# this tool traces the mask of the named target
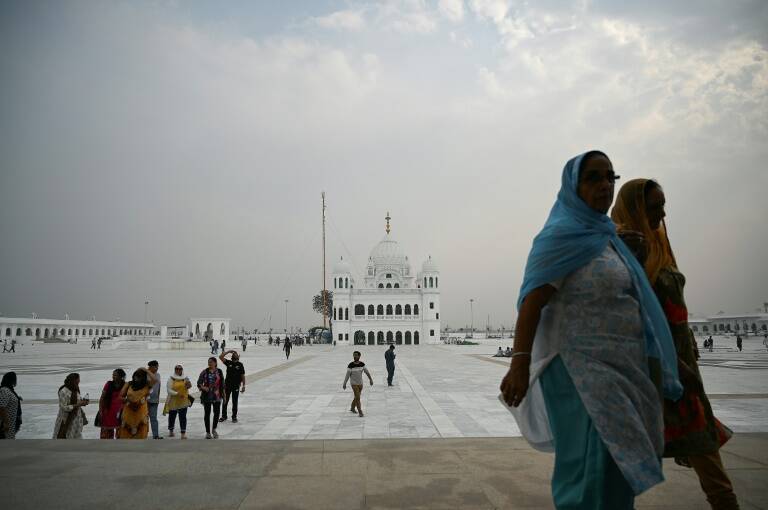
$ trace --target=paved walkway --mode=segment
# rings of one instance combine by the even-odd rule
[[[533,451],[520,438],[464,439],[254,441],[5,441],[0,443],[0,478],[3,484],[3,509],[82,509],[86,508],[187,510],[198,509],[329,509],[336,510],[371,509],[551,509],[549,486],[553,456]],[[768,434],[739,434],[723,450],[724,461],[734,482],[744,510],[768,509]],[[636,509],[692,510],[708,508],[693,472],[667,462],[665,469],[667,481],[641,496],[636,503]]]
[[[294,440],[299,439],[460,438],[519,437],[518,427],[511,415],[497,400],[499,382],[507,370],[509,359],[491,358],[494,346],[422,346],[397,346],[397,366],[393,388],[387,386],[382,347],[362,346],[363,359],[373,373],[374,387],[366,385],[363,395],[364,419],[349,412],[352,391],[341,388],[346,366],[351,359],[353,347],[312,346],[295,348],[289,362],[278,347],[250,346],[243,357],[248,377],[247,391],[240,396],[239,423],[225,422],[217,428],[222,439]],[[67,372],[78,371],[81,375],[81,389],[95,399],[114,368],[123,367],[128,373],[151,359],[158,359],[164,384],[173,365],[181,363],[193,381],[206,364],[209,354],[205,349],[173,351],[124,349],[93,351],[82,345],[64,345],[31,346],[17,355],[0,357],[0,373],[15,369],[19,375],[18,393],[24,398],[24,424],[18,437],[25,439],[50,439],[57,411],[56,391]],[[730,353],[704,353],[702,360],[712,362],[714,366],[703,366],[704,380],[717,416],[737,432],[768,432],[768,370],[747,368],[751,364],[768,362],[768,352]],[[204,433],[201,406],[197,403],[190,409],[188,431],[191,438],[201,438]],[[98,430],[89,424],[84,431],[85,438],[98,438]],[[91,421],[96,411],[95,406],[89,406],[85,412]],[[167,428],[167,419],[160,417],[162,428]]]

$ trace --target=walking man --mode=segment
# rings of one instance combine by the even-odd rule
[[[739,335],[737,335],[736,343],[739,351],[740,353],[742,350],[742,337]]]
[[[7,347],[8,342],[6,338],[3,343],[3,353],[8,352],[8,345]]]
[[[394,352],[395,348],[395,345],[391,344],[388,349],[385,353],[385,360],[387,372],[387,380],[388,386],[393,386],[392,382],[394,374],[395,368],[395,358],[396,356]]]
[[[92,339],[91,345],[91,349],[95,350],[96,348],[96,339],[94,339],[96,338]]]
[[[354,396],[351,406],[350,412],[358,412],[360,418],[364,416],[361,405],[361,395],[363,387],[363,372],[368,376],[371,386],[373,385],[373,380],[370,373],[366,368],[364,363],[360,361],[361,354],[358,350],[353,352],[353,362],[349,363],[343,385],[343,389],[346,389],[347,380],[351,384]]]
[[[11,347],[10,352],[16,353],[15,352],[16,341],[14,338],[11,342]]]
[[[214,339],[213,342],[213,354],[214,354],[218,353],[219,347],[219,343],[217,339]]]
[[[223,422],[227,420],[227,409],[230,398],[232,401],[232,422],[237,423],[238,404],[239,392],[245,392],[245,372],[243,364],[239,360],[239,354],[233,350],[222,352],[219,358],[227,368],[225,380],[225,391],[222,415],[219,421]],[[231,360],[226,359],[227,354],[231,354]]]
[[[158,373],[159,365],[158,361],[153,360],[148,363],[148,371],[152,373],[154,377],[154,382],[148,399],[150,424],[152,432],[153,439],[163,439],[163,437],[159,435],[159,429],[157,417],[157,413],[159,404],[161,381],[161,377]]]
[[[289,338],[286,336],[283,349],[284,350],[286,355],[286,359],[289,359],[292,347],[292,344]]]
[[[245,352],[247,347],[247,340],[244,338],[243,338],[241,343],[243,351]]]

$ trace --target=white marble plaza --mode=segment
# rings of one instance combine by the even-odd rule
[[[515,421],[497,399],[499,381],[506,371],[508,359],[491,357],[500,343],[476,346],[398,346],[394,387],[387,387],[382,346],[357,346],[374,377],[374,387],[366,386],[363,395],[364,419],[350,412],[351,391],[342,391],[341,384],[354,347],[307,346],[295,348],[289,362],[277,347],[250,345],[242,358],[248,375],[247,391],[240,398],[239,424],[225,422],[217,428],[222,439],[328,439],[498,437],[520,436]],[[68,372],[80,372],[82,389],[95,401],[114,368],[120,367],[129,372],[153,358],[158,360],[164,384],[173,365],[181,363],[193,382],[204,367],[209,353],[205,350],[157,350],[103,349],[95,352],[83,344],[35,344],[23,346],[18,353],[0,355],[0,374],[13,369],[19,376],[18,392],[23,398],[23,426],[18,438],[50,438],[57,410],[56,392]],[[737,432],[768,432],[768,355],[760,338],[745,339],[744,351],[739,353],[729,339],[717,340],[715,352],[704,352],[700,361],[705,381],[716,415]],[[188,433],[193,439],[203,437],[202,406],[197,402],[189,411]],[[98,429],[89,424],[84,431],[85,438],[98,438]],[[89,421],[96,414],[96,405],[85,408]],[[161,416],[160,426],[166,436],[167,420]]]

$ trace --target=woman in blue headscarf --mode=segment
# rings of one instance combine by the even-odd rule
[[[677,375],[674,348],[667,322],[643,271],[606,214],[612,204],[616,177],[609,157],[600,151],[590,151],[568,161],[563,171],[562,185],[544,228],[535,239],[528,260],[518,303],[519,313],[515,334],[515,345],[510,369],[500,385],[504,401],[512,407],[522,433],[535,448],[556,452],[552,483],[553,498],[557,509],[633,509],[634,497],[664,480],[660,458],[664,447],[661,394],[676,401],[682,391]]]

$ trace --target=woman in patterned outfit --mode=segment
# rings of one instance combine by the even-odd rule
[[[563,171],[561,189],[545,226],[533,242],[518,303],[519,313],[515,334],[515,346],[510,368],[501,385],[503,399],[512,407],[521,432],[534,447],[556,452],[551,493],[558,509],[632,510],[635,496],[662,481],[663,419],[658,383],[669,397],[677,399],[682,392],[674,366],[674,348],[668,326],[643,270],[623,241],[617,236],[613,222],[606,215],[612,202],[615,179],[612,164],[604,153],[593,151],[569,160]]]
[[[81,399],[79,388],[80,376],[76,373],[70,373],[65,379],[64,383],[58,390],[59,411],[57,417],[53,434],[53,439],[82,439],[82,430],[87,421],[84,412],[81,408],[89,404],[88,400]]]
[[[664,216],[665,196],[659,184],[652,180],[636,179],[626,183],[621,189],[611,215],[619,228],[640,232],[645,240],[639,255],[669,324],[676,348],[678,369],[684,388],[683,398],[676,402],[664,400],[665,439],[664,457],[674,457],[678,464],[693,468],[699,477],[702,488],[712,508],[730,510],[739,508],[731,483],[720,458],[719,449],[731,436],[732,432],[715,418],[703,386],[697,362],[695,339],[688,325],[688,313],[684,298],[685,277],[679,270],[668,239]]]

